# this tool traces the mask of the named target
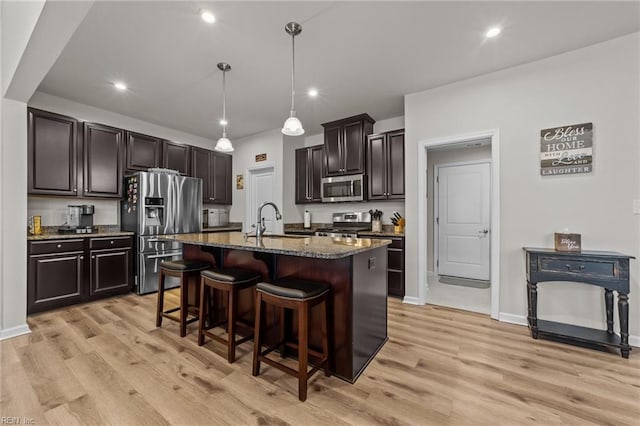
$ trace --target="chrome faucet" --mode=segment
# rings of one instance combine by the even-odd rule
[[[266,229],[264,222],[264,218],[262,216],[262,210],[265,206],[270,205],[273,207],[276,213],[276,220],[281,220],[282,217],[277,206],[272,202],[265,202],[259,206],[257,212],[256,235],[256,239],[259,243]]]

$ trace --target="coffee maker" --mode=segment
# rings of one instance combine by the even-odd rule
[[[69,205],[67,208],[67,218],[66,225],[59,228],[59,233],[67,234],[69,233],[74,234],[93,233],[96,229],[93,224],[93,217],[95,210],[94,205]]]

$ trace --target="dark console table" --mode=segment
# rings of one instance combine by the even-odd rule
[[[528,322],[532,336],[535,340],[540,335],[554,336],[581,342],[593,343],[620,348],[622,357],[628,358],[631,348],[628,342],[628,325],[629,261],[635,257],[615,252],[592,251],[572,252],[561,252],[550,249],[529,248],[525,247],[528,296]],[[604,295],[606,311],[607,331],[537,319],[537,283],[549,281],[569,281],[598,286],[604,288]],[[613,330],[613,291],[617,291],[620,326],[620,337]]]

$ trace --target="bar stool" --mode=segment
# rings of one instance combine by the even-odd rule
[[[189,260],[173,260],[160,263],[156,323],[157,328],[161,326],[163,317],[176,321],[180,323],[180,337],[186,336],[186,325],[197,320],[197,316],[188,320],[187,319],[189,308],[198,308],[194,305],[189,305],[189,278],[196,278],[200,271],[210,268],[211,264],[205,261]],[[180,306],[166,311],[163,311],[165,286],[165,276],[178,277],[180,281]],[[169,314],[179,310],[181,315],[177,317]]]
[[[203,346],[205,339],[205,335],[219,342],[227,345],[227,358],[229,363],[233,363],[235,359],[235,352],[236,346],[252,338],[253,334],[252,326],[237,319],[237,304],[238,294],[241,290],[254,287],[261,280],[261,275],[257,272],[240,268],[226,268],[224,269],[209,269],[201,272],[200,300],[198,338],[198,345]],[[221,290],[227,294],[227,319],[214,324],[211,312],[212,299],[210,301],[211,289]],[[207,331],[225,323],[227,324],[227,339]],[[236,330],[238,326],[246,332],[244,337],[236,341]],[[209,325],[205,328],[205,319],[209,316]]]
[[[300,402],[306,400],[308,379],[323,366],[326,375],[330,377],[329,362],[329,346],[328,323],[329,319],[327,306],[330,294],[330,285],[327,283],[288,277],[276,279],[271,283],[261,282],[257,284],[253,365],[252,374],[256,377],[260,372],[260,362],[262,361],[286,373],[298,378],[298,394]],[[270,304],[282,308],[283,315],[285,309],[293,309],[298,311],[298,344],[287,342],[283,326],[282,341],[277,345],[262,351],[263,339],[264,314],[263,303]],[[321,319],[322,347],[322,353],[309,349],[308,344],[310,309],[314,306],[323,303]],[[298,371],[270,359],[265,356],[280,346],[298,348]],[[319,360],[311,370],[307,371],[309,355]]]

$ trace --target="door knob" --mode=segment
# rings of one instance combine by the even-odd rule
[[[478,234],[487,235],[489,231],[488,229],[482,229],[484,230],[480,230],[479,229]]]

